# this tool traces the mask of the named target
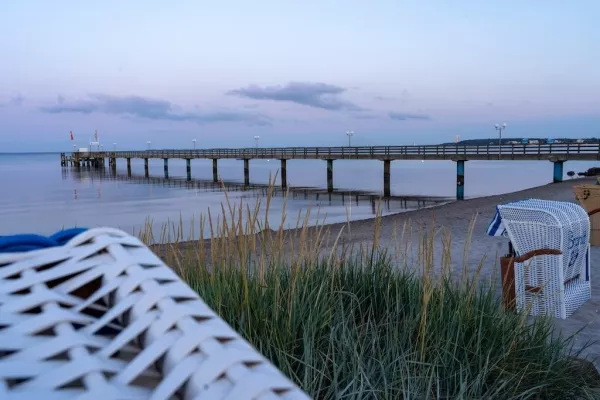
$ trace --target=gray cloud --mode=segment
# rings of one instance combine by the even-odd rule
[[[396,98],[395,97],[387,96],[375,96],[374,99],[380,101],[389,101],[396,100]]]
[[[9,104],[15,106],[21,106],[25,100],[25,99],[22,95],[18,94],[18,95],[11,98]]]
[[[348,90],[345,88],[329,84],[321,83],[292,82],[284,86],[280,85],[262,87],[255,85],[229,91],[227,94],[258,100],[268,100],[290,102],[306,106],[333,111],[360,111],[364,109],[352,103],[339,98],[340,95]]]
[[[380,117],[374,114],[358,114],[353,117],[357,119],[368,120],[377,119]]]
[[[403,121],[408,120],[431,120],[430,116],[421,114],[415,114],[399,112],[392,112],[388,113],[388,118],[395,120]]]
[[[83,114],[98,113],[135,117],[152,120],[185,121],[190,121],[200,123],[233,122],[244,122],[251,125],[270,125],[269,119],[263,115],[242,113],[235,111],[193,112],[180,112],[179,107],[168,101],[144,98],[137,96],[127,96],[121,97],[102,94],[91,94],[88,99],[70,103],[59,96],[57,104],[39,108],[43,112],[55,114],[64,113],[79,113]]]
[[[404,89],[396,96],[383,96],[379,95],[374,97],[375,100],[382,101],[404,101],[408,100],[411,96],[411,94],[405,89]]]
[[[25,100],[25,98],[20,94],[17,95],[12,97],[8,100],[9,101],[4,103],[0,103],[0,107],[12,106],[17,107],[21,106]]]

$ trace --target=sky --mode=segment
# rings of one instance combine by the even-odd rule
[[[106,0],[94,2],[75,0],[5,0],[0,2],[0,152],[37,151],[62,151],[87,146],[96,129],[104,146],[126,149],[161,148],[191,148],[194,138],[198,148],[254,146],[257,135],[261,147],[347,145],[346,131],[353,130],[352,145],[430,144],[472,138],[496,137],[495,123],[508,123],[504,137],[600,137],[600,0],[527,0],[461,0],[445,1],[423,0],[305,0],[301,1],[267,0],[170,0]]]

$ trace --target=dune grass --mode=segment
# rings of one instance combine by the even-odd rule
[[[487,284],[478,278],[481,267],[465,265],[457,280],[450,254],[453,239],[443,230],[423,229],[417,224],[407,224],[394,230],[393,245],[380,246],[380,223],[376,223],[370,244],[349,245],[349,226],[340,234],[328,231],[327,226],[307,227],[307,216],[298,216],[298,230],[270,229],[268,218],[260,219],[258,209],[229,204],[224,205],[219,218],[213,219],[210,214],[198,222],[201,230],[210,225],[210,238],[185,244],[182,221],[164,226],[158,238],[154,237],[150,224],[139,235],[150,244],[171,242],[154,248],[162,251],[162,255],[219,315],[309,394],[317,399],[499,399],[520,398],[545,399],[598,398],[598,374],[583,367],[571,347],[571,339],[556,335],[548,318],[528,319],[525,315],[503,311],[494,284]]]

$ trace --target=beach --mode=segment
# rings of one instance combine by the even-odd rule
[[[582,178],[537,187],[516,192],[455,202],[430,208],[385,216],[378,219],[371,219],[328,225],[329,243],[321,249],[321,255],[326,255],[331,249],[336,238],[338,244],[349,246],[372,246],[374,239],[374,231],[378,230],[378,245],[393,253],[399,230],[406,224],[430,228],[434,227],[436,231],[434,258],[439,263],[442,247],[442,229],[452,238],[451,254],[452,268],[458,275],[465,268],[469,276],[479,275],[479,280],[493,279],[497,287],[500,287],[500,270],[499,257],[507,253],[507,239],[502,237],[492,237],[487,235],[487,227],[494,215],[496,204],[531,198],[548,200],[576,202],[572,188],[575,184],[594,183],[596,178]],[[585,347],[587,342],[600,336],[600,279],[593,279],[600,275],[600,247],[591,247],[591,260],[592,298],[566,320],[552,319],[561,334],[572,335],[582,328],[585,328],[575,336],[574,345],[575,349]],[[600,369],[600,344],[591,344],[581,353],[590,359]],[[199,242],[186,242],[178,244],[178,249],[197,248]],[[152,247],[158,255],[164,255],[169,246],[161,245]],[[319,227],[310,227],[307,232],[309,237],[317,234]],[[209,258],[210,244],[207,240],[204,244],[206,251],[206,258]],[[471,224],[472,228],[471,241],[467,243]],[[288,242],[297,236],[289,233]],[[290,243],[286,243],[291,248],[298,248]],[[468,252],[464,249],[468,243]]]
[[[456,202],[434,208],[414,211],[382,218],[381,230],[382,246],[386,245],[386,238],[390,237],[395,226],[402,224],[408,220],[428,222],[434,219],[437,226],[448,230],[452,236],[452,259],[456,269],[462,268],[463,254],[469,226],[475,216],[472,239],[469,245],[467,263],[470,273],[474,274],[483,259],[482,280],[496,272],[497,284],[500,285],[499,266],[499,257],[507,252],[507,238],[488,236],[486,230],[495,213],[495,206],[502,203],[531,198],[548,200],[576,202],[572,188],[574,184],[595,183],[596,178],[584,178],[546,185],[517,192]],[[593,278],[600,276],[600,247],[591,247],[591,274],[592,298],[567,319],[554,319],[555,326],[565,335],[573,335],[582,328],[585,328],[575,335],[574,348],[584,347],[588,341],[597,340],[600,336],[600,279]],[[373,221],[357,221],[352,224],[352,241],[368,241],[372,238]],[[583,353],[593,361],[596,367],[600,369],[600,343],[595,343],[586,348]],[[334,232],[339,227],[331,227]]]

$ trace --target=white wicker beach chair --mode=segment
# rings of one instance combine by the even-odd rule
[[[568,317],[591,297],[589,241],[590,229],[589,217],[583,208],[573,203],[531,199],[497,206],[497,213],[490,225],[488,234],[498,236],[503,234],[509,237],[515,252],[515,289],[517,310],[525,310],[532,315],[549,315],[564,319]]]
[[[309,399],[306,395],[209,308],[189,286],[136,238],[118,230],[101,228],[84,231],[62,246],[14,253],[0,253],[0,399],[221,399]]]

